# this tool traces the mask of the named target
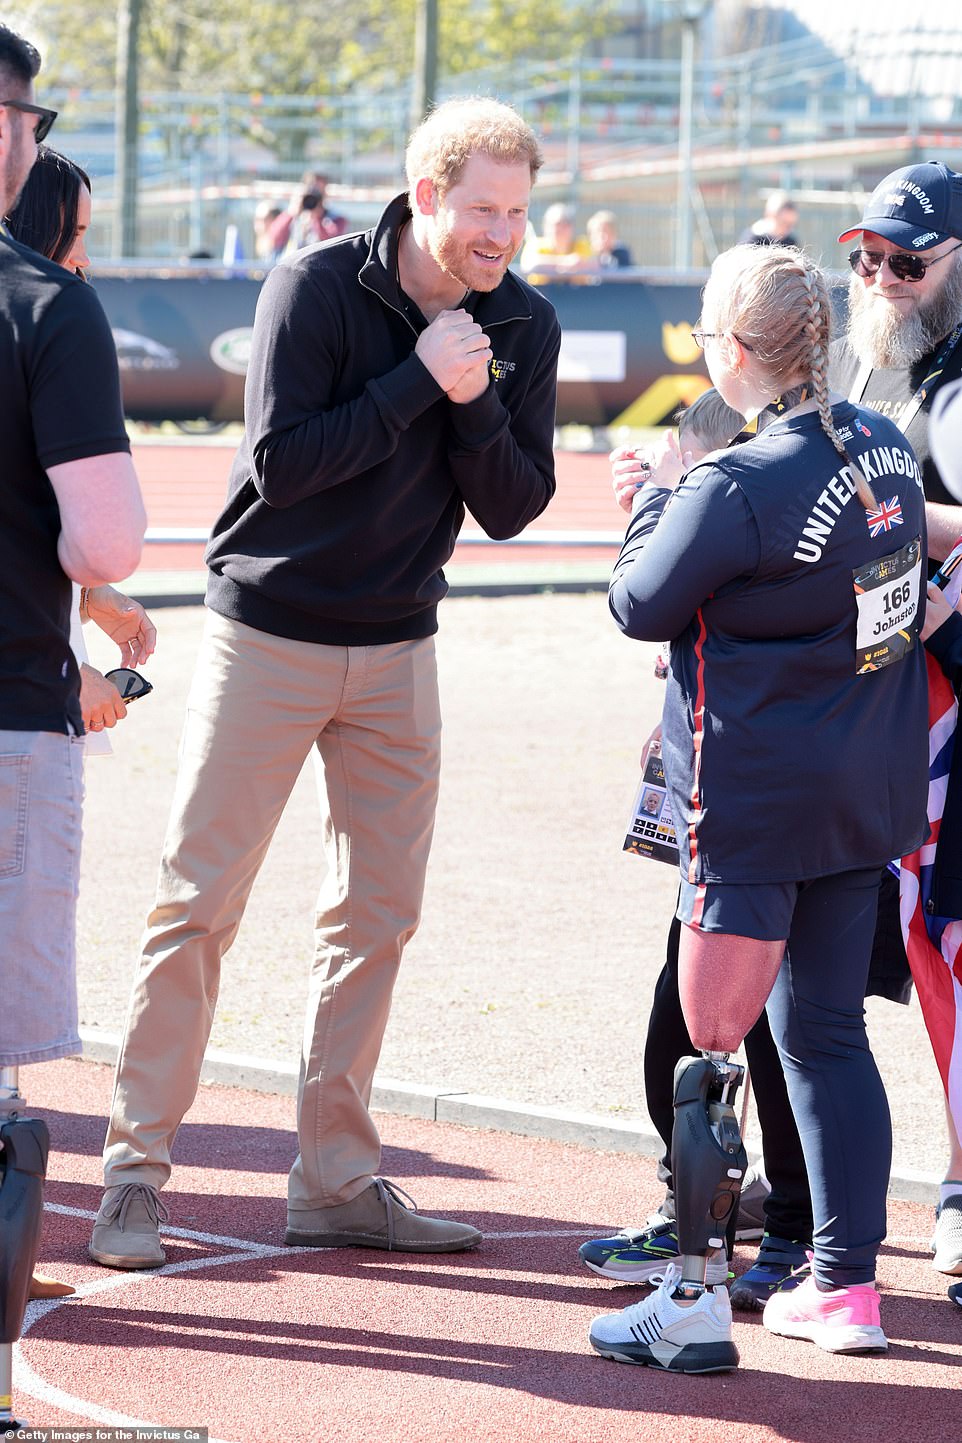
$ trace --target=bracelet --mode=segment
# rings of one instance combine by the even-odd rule
[[[80,616],[82,621],[89,618],[88,602],[89,598],[89,588],[83,585],[80,590],[79,609]]]

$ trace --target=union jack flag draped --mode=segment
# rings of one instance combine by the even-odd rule
[[[926,654],[929,694],[929,748],[928,839],[918,851],[902,859],[900,874],[900,909],[903,937],[924,1018],[957,1132],[962,1137],[962,920],[941,918],[928,911],[934,862],[956,736],[958,704],[951,686],[936,660]],[[955,568],[945,589],[946,599],[955,606],[962,588],[962,566]]]

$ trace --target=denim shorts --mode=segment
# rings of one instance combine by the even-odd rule
[[[79,1052],[75,933],[82,825],[84,738],[53,733],[0,730],[0,1051],[0,1067],[51,1060]]]

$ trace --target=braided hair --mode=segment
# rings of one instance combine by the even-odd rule
[[[719,327],[733,333],[753,353],[762,379],[770,383],[774,397],[801,385],[812,392],[822,430],[847,466],[854,490],[866,510],[874,510],[878,503],[868,480],[850,454],[835,427],[829,401],[828,372],[828,347],[831,330],[831,305],[824,273],[797,247],[771,245],[766,247],[737,246],[717,257],[708,283]]]

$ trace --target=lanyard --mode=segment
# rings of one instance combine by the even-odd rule
[[[895,423],[904,435],[917,413],[936,383],[962,335],[962,322],[960,322],[946,339],[936,357],[933,368],[923,380]],[[870,376],[875,368],[869,363],[862,363],[849,395],[849,400],[857,405],[861,402]]]

